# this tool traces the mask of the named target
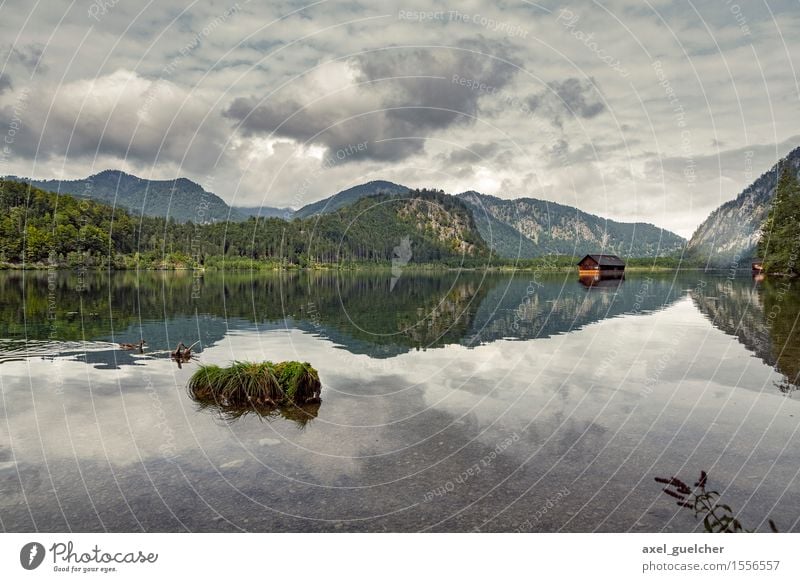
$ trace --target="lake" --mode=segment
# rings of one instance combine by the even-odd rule
[[[573,274],[403,273],[393,281],[390,273],[77,273],[55,272],[0,272],[0,528],[13,531],[695,531],[703,524],[664,493],[653,478],[677,475],[689,482],[707,470],[710,484],[747,527],[763,530],[771,517],[782,531],[800,531],[800,410],[796,390],[800,374],[799,285],[695,272],[628,275],[626,279],[586,286]],[[193,402],[185,386],[197,364],[248,360],[307,360],[320,372],[322,404],[302,410],[232,416]],[[179,341],[195,345],[196,359],[179,367],[168,355]],[[116,343],[140,340],[148,341],[143,352],[121,350]]]

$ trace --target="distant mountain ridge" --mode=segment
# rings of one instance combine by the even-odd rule
[[[198,184],[186,178],[179,178],[172,180],[151,180],[142,178],[117,170],[106,170],[81,180],[38,180],[29,178],[7,177],[13,180],[28,183],[43,190],[83,197],[107,204],[121,206],[135,215],[139,214],[172,218],[180,222],[192,221],[198,223],[227,220],[231,218],[238,220],[244,219],[217,195],[206,191]]]
[[[471,191],[454,196],[465,202],[471,209],[478,230],[485,241],[499,256],[507,258],[531,258],[548,254],[583,254],[600,251],[638,257],[650,257],[670,255],[679,252],[687,241],[673,232],[645,223],[624,223],[602,218],[565,205],[529,198],[507,200]],[[330,197],[303,207],[294,214],[295,219],[330,213],[365,197],[380,194],[398,196],[411,192],[408,187],[390,182],[378,180],[350,188]]]
[[[477,231],[495,254],[505,258],[530,258],[550,254],[570,255],[603,252],[632,257],[651,257],[673,254],[681,250],[686,241],[672,232],[644,223],[624,223],[605,219],[566,205],[530,198],[508,200],[471,191],[453,196],[442,193],[443,199],[452,198],[462,201],[472,214]],[[14,177],[7,179],[30,184],[41,189],[89,198],[99,202],[122,207],[136,215],[173,218],[178,222],[202,223],[247,220],[251,218],[292,220],[323,216],[355,204],[367,197],[378,197],[385,200],[412,193],[411,188],[384,180],[375,180],[343,190],[329,197],[309,204],[297,210],[264,206],[231,207],[223,199],[189,179],[151,180],[140,178],[118,170],[106,170],[82,180],[38,180]]]
[[[651,257],[671,255],[680,251],[686,243],[685,239],[672,232],[647,223],[625,223],[603,218],[566,205],[530,198],[506,199],[470,191],[456,196],[472,206],[478,227],[485,240],[501,255],[524,258],[549,254],[580,255],[596,252],[601,252],[630,257]],[[511,227],[518,234],[489,227],[498,222]]]
[[[687,255],[704,261],[711,266],[729,266],[735,264],[742,266],[755,255],[761,227],[767,216],[770,204],[775,195],[780,163],[788,163],[800,177],[800,147],[798,147],[756,180],[734,199],[721,205],[696,229],[687,246]]]
[[[404,194],[410,191],[408,187],[382,180],[372,181],[349,188],[322,200],[304,206],[294,213],[294,217],[299,218],[306,218],[315,215],[329,213],[348,205],[352,204],[365,197],[381,194],[393,195]]]

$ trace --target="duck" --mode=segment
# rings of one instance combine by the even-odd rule
[[[174,358],[181,358],[185,355],[184,354],[183,350],[186,348],[185,344],[181,341],[172,352],[171,355]]]
[[[143,338],[137,344],[125,343],[119,343],[119,347],[124,350],[132,350],[137,349],[141,351],[147,343]]]
[[[184,345],[184,349],[181,356],[183,359],[187,361],[191,359],[192,353],[192,348],[200,342],[198,341],[189,346],[188,347]]]

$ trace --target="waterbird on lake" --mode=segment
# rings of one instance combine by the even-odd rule
[[[188,360],[191,358],[191,352],[192,348],[200,341],[198,341],[189,346],[188,347],[184,346],[185,348],[182,355],[183,359]]]
[[[181,341],[172,352],[171,355],[174,358],[182,358],[184,353],[183,351],[187,346]]]
[[[137,344],[125,343],[119,343],[120,349],[127,350],[132,350],[137,349],[141,352],[143,350],[143,346],[148,342],[142,339]]]

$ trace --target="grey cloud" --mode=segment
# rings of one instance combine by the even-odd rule
[[[394,78],[395,87],[385,101],[387,107],[420,107],[424,109],[401,109],[388,112],[390,118],[408,122],[420,129],[443,129],[464,118],[462,114],[474,116],[478,113],[478,101],[483,93],[453,82],[454,75],[499,89],[503,88],[514,76],[516,68],[504,61],[510,60],[510,47],[503,43],[490,43],[482,38],[459,41],[454,49],[414,49],[410,52],[393,50],[368,53],[359,59],[362,80],[373,81],[381,79]],[[444,79],[421,78],[417,75],[436,76]]]
[[[10,77],[6,74],[0,72],[0,96],[13,88],[12,82]]]
[[[369,145],[360,155],[348,157],[346,161],[365,159],[388,161],[401,160],[424,149],[425,139],[435,132],[458,126],[470,126],[478,112],[480,99],[483,93],[454,82],[454,78],[469,79],[499,89],[508,84],[517,70],[505,61],[511,58],[509,44],[478,39],[460,41],[452,47],[418,49],[392,48],[371,52],[352,60],[350,64],[356,72],[357,87],[349,93],[336,93],[304,109],[299,97],[271,98],[267,103],[256,97],[235,99],[224,112],[225,117],[238,121],[244,134],[269,134],[322,145],[333,151],[366,141]]]
[[[645,163],[645,172],[649,181],[658,182],[662,180],[675,181],[686,180],[685,173],[689,167],[694,173],[694,179],[699,183],[727,180],[733,181],[733,190],[727,193],[734,196],[774,165],[778,160],[800,144],[800,135],[796,135],[780,143],[774,144],[758,144],[721,151],[712,155],[694,156],[690,159],[683,157],[658,157],[654,154]]]
[[[35,93],[16,111],[10,104],[0,110],[0,124],[8,124],[15,115],[21,119],[21,126],[15,136],[13,151],[16,158],[42,161],[61,156],[76,159],[92,160],[103,155],[142,164],[175,163],[197,171],[206,170],[214,164],[225,138],[225,126],[213,115],[206,119],[209,108],[201,98],[185,101],[186,94],[173,85],[157,85],[128,71],[121,70],[107,76],[96,78],[93,83],[79,82],[64,85],[52,94]],[[87,99],[88,94],[96,99]]]
[[[618,152],[627,152],[630,156],[630,150],[641,142],[635,138],[624,140],[609,140],[600,138],[573,146],[563,135],[552,144],[542,146],[541,151],[549,161],[548,167],[553,168],[587,164],[598,162],[608,161],[617,157]]]
[[[451,152],[446,156],[442,156],[445,162],[451,164],[474,163],[493,158],[500,149],[500,145],[494,142],[487,143],[473,143],[461,149],[457,149]]]
[[[527,103],[531,110],[545,112],[554,124],[560,127],[563,123],[563,115],[585,119],[594,118],[607,109],[593,79],[585,80],[571,77],[561,81],[550,82],[545,90],[531,96],[527,99]]]
[[[41,62],[44,49],[43,45],[37,44],[28,44],[11,47],[10,52],[11,59],[31,70],[38,68],[40,72],[44,72],[45,68],[41,66]]]

